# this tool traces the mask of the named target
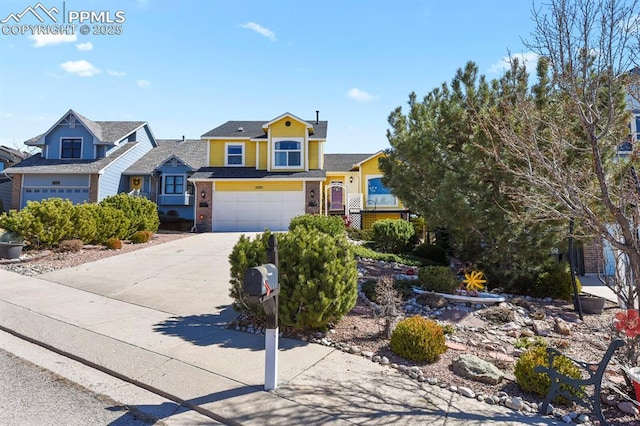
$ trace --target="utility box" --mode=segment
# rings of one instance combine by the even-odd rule
[[[279,293],[279,289],[278,272],[277,267],[273,264],[265,264],[258,266],[249,268],[245,271],[243,285],[243,289],[245,293],[250,299],[255,300],[261,303]]]

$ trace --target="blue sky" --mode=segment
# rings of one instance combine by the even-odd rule
[[[31,13],[0,25],[0,144],[13,147],[45,131],[71,108],[93,120],[146,120],[157,138],[196,138],[228,120],[269,120],[287,112],[311,120],[319,109],[321,119],[329,121],[326,153],[370,153],[387,148],[387,116],[398,106],[405,106],[410,92],[415,91],[420,98],[452,76],[471,59],[488,78],[496,78],[503,72],[505,56],[527,54],[521,39],[528,38],[533,28],[530,0],[470,0],[390,1],[365,0],[293,1],[194,1],[156,0],[119,1],[41,0],[42,6],[60,20],[72,18],[71,12],[93,12],[106,23],[74,20],[75,35],[33,37],[28,29],[21,35],[22,25],[40,24]],[[0,21],[37,5],[38,1],[3,0],[0,4]],[[39,8],[43,26],[55,24]],[[92,35],[93,31],[119,31],[123,34]],[[80,25],[89,25],[90,34],[80,35]],[[121,23],[108,24],[119,16],[125,20]]]

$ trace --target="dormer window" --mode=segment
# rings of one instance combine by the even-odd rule
[[[275,142],[275,167],[301,167],[301,142],[288,140]]]
[[[61,141],[61,158],[66,159],[81,159],[82,143],[82,138],[62,138]]]
[[[226,155],[225,153],[225,166],[244,166],[244,143],[227,143],[225,146]]]

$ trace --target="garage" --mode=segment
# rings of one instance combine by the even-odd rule
[[[213,232],[262,232],[266,228],[272,231],[287,231],[290,220],[294,217],[305,213],[304,202],[304,191],[216,191],[213,197]]]
[[[89,201],[89,183],[90,179],[88,175],[57,175],[35,174],[33,175],[25,175],[23,179],[20,208],[24,208],[28,201],[40,201],[50,198],[57,198],[68,199],[75,204],[79,204]]]

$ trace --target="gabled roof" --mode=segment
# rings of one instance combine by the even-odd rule
[[[43,137],[53,130],[57,126],[70,114],[73,114],[80,123],[97,139],[104,144],[113,144],[123,139],[147,123],[143,121],[92,121],[71,109],[66,113],[48,130],[44,133],[30,139],[24,142],[25,145],[42,145],[44,141]]]
[[[92,174],[101,173],[102,170],[135,147],[138,142],[131,142],[115,151],[112,155],[96,160],[45,159],[40,153],[32,156],[4,170],[9,175],[16,174],[54,174],[58,173],[71,174]]]
[[[324,169],[328,172],[344,172],[353,171],[355,165],[358,165],[372,157],[372,154],[324,154]]]
[[[204,141],[189,139],[183,141],[182,139],[162,139],[157,141],[158,146],[152,149],[122,173],[126,175],[149,175],[173,157],[175,157],[193,170],[196,170],[206,165],[207,145]]]
[[[265,133],[264,126],[281,119],[284,115],[277,119],[267,121],[263,120],[259,121],[229,121],[217,127],[202,135],[202,138],[234,138],[257,139],[266,139],[267,137]],[[328,122],[326,121],[303,120],[295,118],[309,126],[313,127],[313,136],[309,139],[326,139]]]
[[[356,166],[360,166],[364,163],[377,156],[385,152],[382,150],[379,151],[373,154],[371,154],[366,158],[363,159],[355,164]]]
[[[310,130],[310,134],[314,134],[314,127],[308,122],[299,118],[296,116],[288,112],[287,112],[283,114],[262,125],[263,130],[266,131],[270,125],[274,124],[276,122],[281,120],[286,117],[288,117],[302,124],[306,127],[306,129]]]
[[[222,179],[312,179],[317,180],[326,178],[326,172],[323,170],[313,170],[302,172],[269,172],[265,170],[256,170],[255,167],[203,167],[191,176],[190,175],[189,180]]]

